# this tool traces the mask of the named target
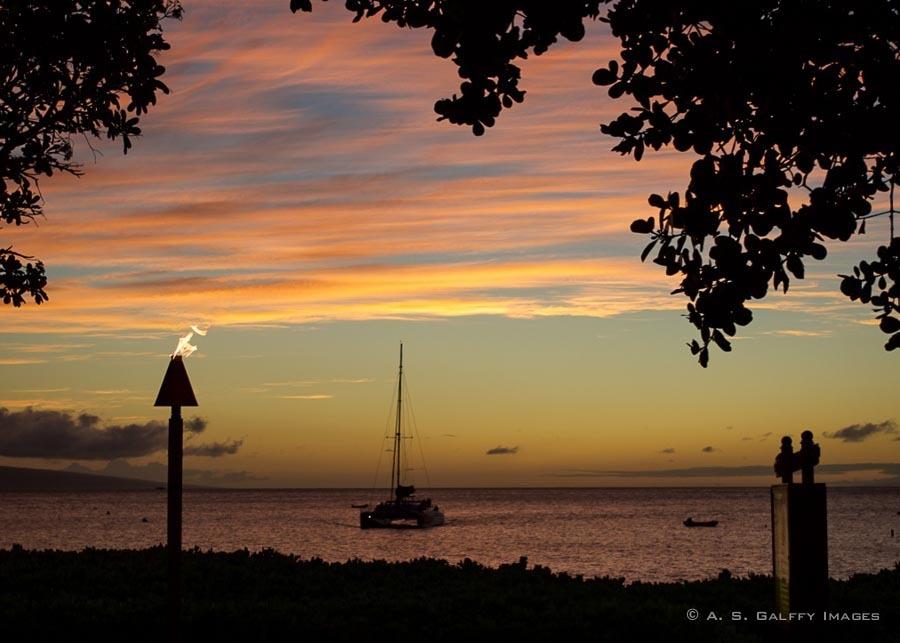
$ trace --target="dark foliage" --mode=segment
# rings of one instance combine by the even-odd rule
[[[826,257],[825,239],[847,241],[861,231],[879,194],[891,192],[897,179],[900,101],[897,80],[900,76],[900,5],[892,0],[856,4],[825,0],[771,0],[753,3],[662,2],[620,1],[607,15],[614,34],[622,41],[622,66],[612,65],[595,73],[595,83],[609,86],[610,96],[631,95],[639,106],[602,127],[604,132],[622,140],[614,149],[639,159],[645,149],[670,146],[699,155],[684,194],[650,195],[649,204],[658,209],[658,218],[634,221],[631,230],[652,235],[644,256],[656,247],[655,262],[683,278],[677,291],[689,297],[688,318],[701,332],[701,342],[691,342],[691,350],[705,367],[710,343],[730,351],[729,337],[753,319],[747,302],[765,297],[770,286],[787,292],[791,278],[803,279],[806,261]],[[897,265],[900,247],[896,239],[879,250],[879,263],[861,264],[862,280],[846,277],[842,291],[883,309],[882,329],[889,333],[900,299]],[[900,344],[900,335],[895,334],[886,346],[889,350]],[[873,297],[873,284],[885,291]]]
[[[900,273],[900,248],[893,231],[893,189],[897,180],[900,101],[900,5],[896,0],[851,3],[834,0],[761,0],[757,2],[617,0],[603,17],[598,6],[609,0],[547,2],[520,0],[349,0],[346,7],[360,17],[377,15],[402,27],[434,28],[433,53],[454,60],[462,79],[461,94],[435,102],[438,118],[470,126],[477,136],[493,125],[501,110],[523,100],[517,59],[542,53],[560,37],[581,40],[584,18],[604,20],[621,43],[620,61],[611,61],[592,75],[615,99],[629,94],[636,104],[600,129],[620,141],[613,149],[640,160],[647,149],[673,148],[697,155],[686,190],[648,198],[657,215],[633,222],[631,231],[651,236],[641,260],[656,252],[653,261],[682,279],[676,291],[689,299],[687,318],[701,333],[689,346],[704,367],[708,364],[710,343],[730,352],[729,337],[753,319],[748,303],[766,296],[771,288],[787,291],[792,278],[803,279],[807,261],[826,258],[825,240],[847,241],[865,231],[865,220],[882,214],[891,217],[891,243],[879,248],[877,261],[861,263],[840,287],[847,296],[875,306],[890,350],[900,346]],[[873,213],[873,203],[885,200],[890,193],[888,210]],[[294,0],[291,9],[311,10],[311,2]]]
[[[0,7],[0,131],[0,222],[17,226],[31,222],[43,214],[43,203],[38,184],[41,176],[52,176],[54,171],[80,175],[81,169],[73,160],[73,136],[82,135],[89,146],[91,137],[121,139],[124,153],[132,146],[132,138],[140,135],[139,120],[157,100],[157,93],[170,91],[160,79],[165,70],[153,55],[169,48],[162,35],[162,20],[181,17],[182,10],[178,0],[5,0]],[[20,259],[29,259],[9,248],[0,248],[0,294],[5,304],[22,305],[29,296],[38,304],[47,299],[45,267],[40,261],[23,265]]]
[[[625,585],[621,579],[582,579],[521,562],[492,569],[468,560],[456,565],[431,558],[402,563],[350,561],[344,564],[299,559],[272,551],[221,553],[185,551],[184,640],[259,641],[462,640],[575,641],[687,641],[705,640],[750,642],[792,640],[776,623],[757,621],[756,612],[772,613],[773,594],[772,579],[760,576],[738,579],[723,571],[719,578],[700,582]],[[165,641],[165,551],[161,548],[138,551],[33,552],[16,548],[0,551],[0,619],[10,640],[108,640]],[[817,633],[816,641],[893,641],[900,612],[900,569],[831,582],[831,611],[881,612],[879,622],[838,622]],[[684,616],[691,607],[704,616],[695,623]],[[748,621],[731,622],[731,611],[742,611]],[[714,610],[724,621],[705,620]]]
[[[0,296],[5,304],[12,304],[17,307],[21,306],[26,300],[27,296],[31,296],[38,305],[48,298],[44,290],[47,282],[43,263],[39,261],[32,263],[22,263],[22,259],[31,259],[12,250],[12,246],[4,249],[0,247]]]

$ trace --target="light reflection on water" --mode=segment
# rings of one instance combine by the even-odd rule
[[[529,562],[576,574],[624,577],[629,580],[660,581],[711,577],[725,567],[739,575],[771,572],[768,489],[439,489],[430,494],[446,513],[448,525],[430,530],[359,530],[357,521],[358,511],[349,505],[369,499],[368,490],[188,490],[184,498],[184,546],[221,550],[273,548],[283,552],[335,561],[352,558],[397,560],[428,556],[456,561],[468,557],[493,567],[527,555]],[[0,547],[17,543],[29,548],[139,548],[165,542],[165,491],[120,491],[116,492],[0,493]],[[900,488],[861,489],[830,488],[828,499],[830,575],[836,578],[893,566],[900,557]],[[713,529],[686,529],[680,522],[690,515],[697,520],[718,519],[721,525]]]

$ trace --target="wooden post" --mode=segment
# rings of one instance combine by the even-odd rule
[[[168,621],[170,642],[177,643],[180,639],[181,586],[182,530],[183,435],[183,420],[180,406],[171,406],[171,415],[169,421],[168,444],[167,524],[168,592]]]
[[[784,482],[771,486],[771,505],[773,570],[776,587],[776,609],[785,618],[791,612],[820,612],[825,609],[827,601],[828,565],[826,485],[814,482],[814,466],[819,462],[819,448],[812,440],[812,432],[806,431],[802,435],[801,450],[797,453],[792,453],[790,437],[782,438],[782,448],[775,464],[775,473]],[[792,472],[801,469],[803,482],[799,484],[791,482]]]
[[[809,485],[791,483],[772,485],[771,490],[773,545],[773,566],[776,585],[776,607],[781,614],[802,611],[820,611],[825,608],[828,576],[826,487],[821,483]]]

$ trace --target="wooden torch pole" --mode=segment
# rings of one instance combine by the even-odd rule
[[[169,423],[168,442],[167,527],[168,587],[168,608],[169,640],[173,643],[180,641],[180,629],[182,577],[181,571],[182,547],[182,471],[183,449],[183,420],[180,406],[172,406]]]

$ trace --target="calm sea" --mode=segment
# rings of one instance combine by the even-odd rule
[[[349,505],[370,499],[370,492],[354,490],[186,490],[184,500],[184,546],[222,550],[274,548],[283,552],[341,562],[350,558],[399,560],[425,556],[457,561],[467,557],[492,566],[528,557],[529,562],[576,574],[624,577],[629,580],[660,581],[711,577],[725,567],[736,574],[771,573],[768,489],[437,489],[430,495],[447,514],[448,524],[431,530],[359,530],[358,511]],[[117,492],[70,492],[0,493],[0,548],[17,543],[27,548],[141,548],[165,541],[165,491],[121,491]],[[893,566],[900,558],[900,488],[829,488],[828,509],[830,574],[840,578]],[[681,523],[688,515],[698,520],[719,519],[718,528],[684,528]]]

